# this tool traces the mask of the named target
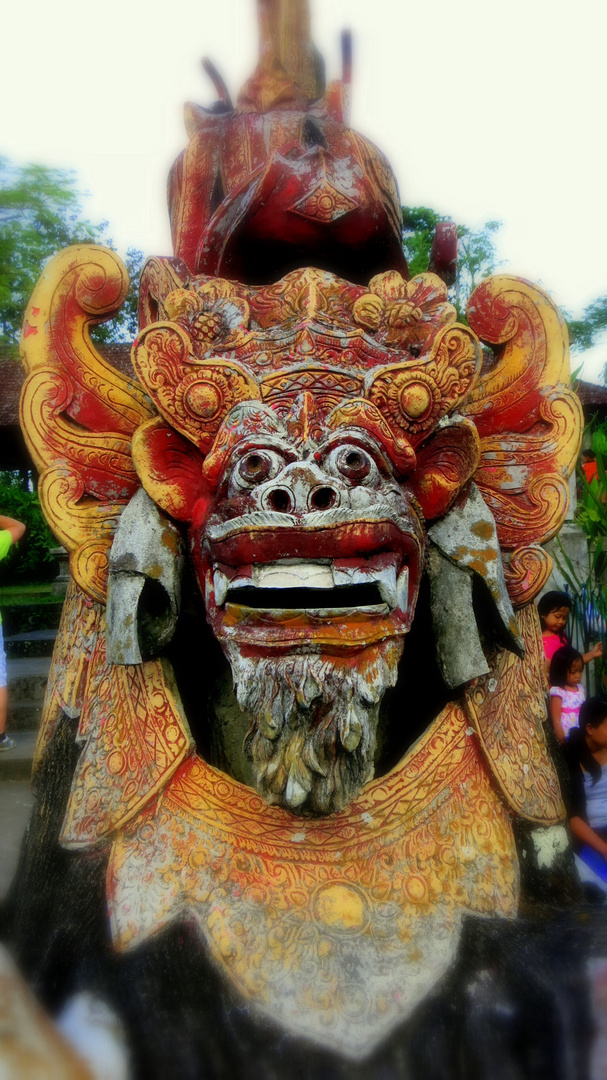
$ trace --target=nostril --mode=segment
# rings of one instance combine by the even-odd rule
[[[293,507],[293,502],[291,494],[287,489],[277,488],[271,491],[267,496],[267,503],[271,510],[281,513],[289,513]]]
[[[333,488],[326,486],[317,487],[311,494],[310,499],[310,506],[315,510],[326,510],[334,506],[337,501],[337,493]]]

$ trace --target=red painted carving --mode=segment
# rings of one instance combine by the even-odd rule
[[[366,282],[377,271],[392,268],[407,277],[406,261],[402,252],[400,204],[396,182],[387,160],[373,144],[347,127],[349,55],[345,56],[343,80],[330,85],[324,94],[306,93],[278,62],[267,32],[265,52],[253,77],[245,84],[233,109],[223,90],[218,112],[191,105],[186,106],[186,125],[190,142],[173,166],[169,183],[169,201],[174,251],[192,274],[205,273],[243,282],[268,284],[295,268],[312,265],[334,271],[353,281]]]

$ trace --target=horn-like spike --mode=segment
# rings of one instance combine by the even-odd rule
[[[225,103],[232,110],[233,105],[229,91],[225,82],[213,63],[209,58],[204,57],[201,62],[204,70],[211,80],[217,93],[219,99]]]
[[[343,30],[341,34],[342,75],[342,80],[344,84],[351,85],[352,77],[352,34],[350,30]]]

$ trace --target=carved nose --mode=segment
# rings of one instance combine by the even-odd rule
[[[279,513],[291,513],[294,508],[294,500],[291,492],[287,488],[276,487],[267,492],[265,501],[268,508]]]
[[[339,497],[337,491],[332,487],[328,485],[317,486],[310,494],[309,503],[311,509],[320,511],[329,509],[339,504]]]
[[[339,484],[316,466],[310,463],[293,463],[285,468],[281,473],[260,490],[261,504],[266,509],[285,514],[300,512],[325,511],[341,505],[344,499]]]

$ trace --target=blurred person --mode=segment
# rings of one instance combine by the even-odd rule
[[[562,745],[573,727],[578,726],[580,708],[585,699],[585,692],[581,684],[584,667],[583,657],[578,651],[569,646],[564,646],[556,650],[551,660],[549,672],[550,694],[550,716],[557,739]]]
[[[598,879],[607,885],[607,701],[597,698],[589,698],[581,707],[579,715],[579,726],[572,729],[563,747],[571,782],[571,806],[570,827],[573,834],[576,854]]]
[[[594,480],[598,480],[598,467],[596,461],[596,453],[591,449],[582,450],[582,463],[581,467],[588,485]]]
[[[572,599],[566,592],[551,590],[539,598],[537,608],[540,619],[542,632],[542,638],[547,670],[554,654],[558,649],[570,644],[569,640],[564,631],[572,606]],[[582,656],[584,664],[603,655],[603,646],[600,641],[590,650]]]
[[[8,698],[6,668],[6,660],[2,630],[2,620],[0,615],[0,751],[9,750],[15,746],[14,742],[6,733],[7,710]],[[4,559],[13,545],[21,539],[25,532],[25,525],[14,519],[0,515],[0,560]]]

